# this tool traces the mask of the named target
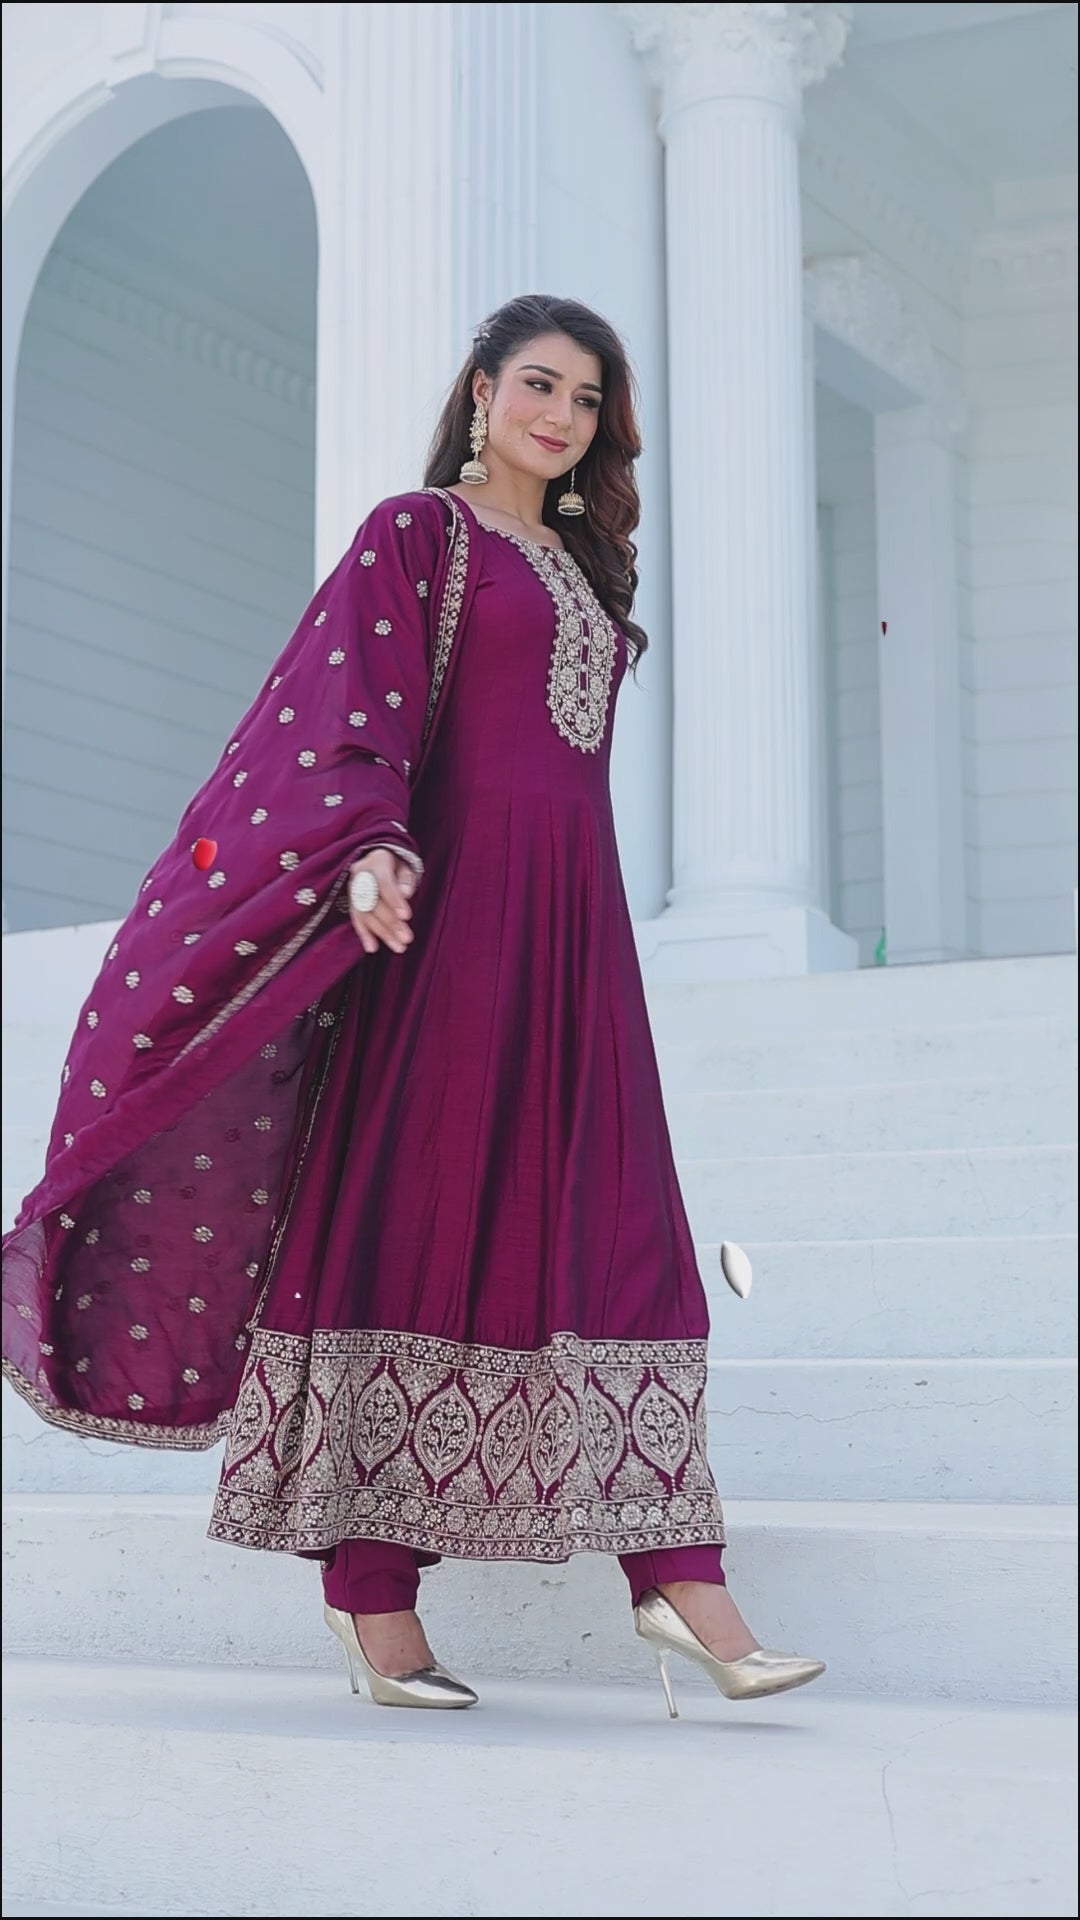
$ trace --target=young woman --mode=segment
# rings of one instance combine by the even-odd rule
[[[762,1696],[813,1680],[822,1663],[759,1648],[724,1586],[722,1515],[705,1447],[706,1304],[672,1158],[613,827],[608,775],[613,703],[622,675],[647,644],[633,618],[638,438],[626,353],[611,327],[577,302],[532,296],[510,301],[481,328],[440,419],[423,490],[378,505],[322,589],[142,888],[85,1004],[67,1062],[44,1180],[25,1203],[4,1251],[5,1371],[46,1420],[82,1433],[161,1448],[228,1444],[210,1534],[213,1538],[322,1560],[327,1620],[380,1703],[467,1707],[477,1696],[435,1662],[415,1609],[421,1568],[442,1557],[560,1561],[581,1550],[619,1555],[640,1632],[657,1653],[672,1713],[667,1652],[694,1658],[729,1697]]]

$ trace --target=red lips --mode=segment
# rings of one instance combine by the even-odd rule
[[[218,850],[218,843],[214,840],[201,836],[194,844],[192,851],[192,858],[194,866],[200,871],[207,871],[212,865],[217,856]]]

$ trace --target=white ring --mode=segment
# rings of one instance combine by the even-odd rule
[[[373,911],[377,905],[380,897],[379,885],[376,875],[369,870],[362,870],[353,875],[350,880],[348,892],[350,905],[356,913],[367,914]]]

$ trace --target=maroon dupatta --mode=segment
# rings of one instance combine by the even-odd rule
[[[44,1178],[24,1203],[2,1253],[4,1374],[46,1420],[77,1431],[148,1446],[209,1447],[227,1424],[268,1262],[303,1142],[305,1109],[334,1043],[336,990],[363,957],[344,907],[348,867],[365,849],[386,844],[418,864],[409,829],[409,800],[444,712],[456,634],[469,612],[479,563],[467,519],[451,494],[424,492],[384,501],[365,521],[346,557],[317,594],[212,774],[183,815],[174,840],[148,874],[83,1007],[65,1065]],[[214,856],[204,871],[192,859],[198,842]]]

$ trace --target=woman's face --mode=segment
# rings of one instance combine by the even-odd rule
[[[596,434],[601,396],[602,367],[599,358],[562,333],[554,332],[538,336],[508,358],[495,383],[479,372],[474,381],[474,396],[488,407],[488,448],[512,467],[549,481],[568,472],[581,461]]]

